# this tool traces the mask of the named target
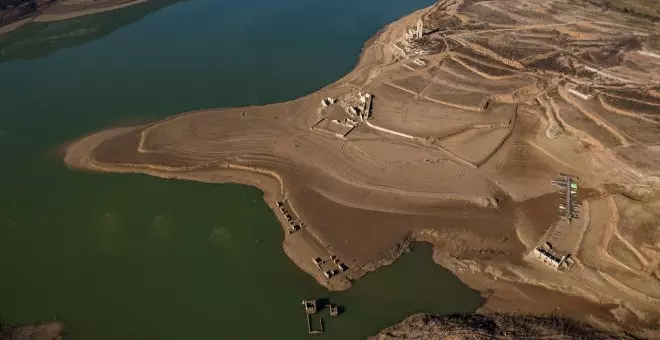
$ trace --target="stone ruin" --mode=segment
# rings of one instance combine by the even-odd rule
[[[391,45],[391,49],[394,54],[404,59],[407,59],[412,56],[428,54],[426,52],[418,47],[414,46],[413,41],[422,38],[424,33],[424,24],[421,17],[417,22],[415,27],[409,29],[395,42]]]
[[[423,22],[421,18],[417,21],[415,28],[410,28],[408,31],[408,38],[411,39],[418,39],[423,37]]]
[[[330,97],[327,97],[323,99],[321,103],[322,107],[328,107],[328,106],[333,104],[337,101],[336,100]]]

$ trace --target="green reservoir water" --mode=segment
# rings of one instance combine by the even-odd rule
[[[143,122],[194,109],[269,103],[292,99],[325,86],[351,70],[365,41],[384,25],[405,14],[431,4],[433,0],[260,0],[226,1],[213,0],[153,1],[125,9],[56,23],[30,24],[0,38],[0,264],[0,314],[3,322],[16,323],[49,320],[54,316],[68,324],[68,340],[219,339],[308,339],[304,314],[300,302],[304,298],[327,298],[346,307],[343,315],[332,320],[325,310],[326,339],[359,339],[416,312],[450,313],[474,311],[483,302],[480,296],[431,260],[431,247],[421,244],[392,265],[362,278],[347,292],[329,293],[287,259],[282,250],[283,233],[274,215],[262,201],[261,191],[251,187],[164,180],[141,175],[98,174],[68,170],[60,159],[64,143],[105,126]]]

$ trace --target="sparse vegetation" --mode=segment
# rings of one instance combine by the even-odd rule
[[[42,9],[53,4],[57,0],[0,0],[0,27],[32,16]]]
[[[582,0],[597,6],[601,7],[606,10],[612,10],[619,11],[623,13],[630,14],[640,17],[646,18],[655,22],[660,21],[660,2],[656,0]]]
[[[595,340],[616,339],[638,339],[633,336],[625,334],[616,334],[600,330],[580,322],[555,315],[536,316],[532,315],[490,314],[489,315],[473,314],[458,314],[443,316],[424,314],[417,314],[407,318],[401,323],[383,330],[377,335],[370,337],[371,340],[410,339],[437,339],[449,336],[460,336],[460,339],[537,339],[550,337],[560,339],[591,339]]]

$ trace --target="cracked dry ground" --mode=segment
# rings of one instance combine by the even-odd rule
[[[435,244],[434,259],[489,298],[482,311],[561,313],[610,328],[642,329],[651,335],[660,315],[660,178],[660,68],[658,26],[649,21],[575,1],[442,1],[387,26],[378,36],[368,42],[355,69],[332,85],[297,100],[264,106],[207,110],[182,114],[153,124],[103,131],[81,139],[70,147],[65,161],[72,167],[103,171],[148,173],[156,176],[212,182],[241,182],[264,189],[266,201],[279,214],[274,202],[282,199],[304,223],[305,242],[285,236],[284,248],[293,261],[330,289],[346,289],[348,281],[395,259],[406,240],[422,240]],[[354,103],[358,90],[374,94],[373,119],[357,127],[343,138],[309,128],[321,119],[346,119],[343,107]],[[568,226],[557,219],[558,195],[549,182],[564,171],[581,177],[581,219]],[[346,275],[327,280],[308,262],[314,247],[302,247],[302,242],[337,255],[351,265]],[[530,253],[534,247],[550,240],[557,251],[571,254],[577,263],[567,271],[557,272],[536,261]],[[421,17],[425,25],[425,37],[413,42],[402,36]],[[337,98],[340,102],[321,109],[322,98]]]

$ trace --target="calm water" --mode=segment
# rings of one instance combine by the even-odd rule
[[[470,312],[480,306],[481,298],[442,268],[432,263],[430,246],[418,246],[393,265],[361,279],[349,291],[329,294],[290,262],[281,249],[282,231],[257,189],[238,185],[217,185],[165,180],[139,175],[93,174],[68,170],[61,162],[61,147],[67,141],[109,125],[134,123],[164,117],[181,111],[209,107],[261,104],[292,99],[331,83],[353,68],[364,42],[382,26],[415,9],[431,4],[432,0],[281,0],[220,1],[216,0],[156,1],[109,13],[48,24],[31,24],[0,38],[0,239],[0,312],[4,322],[27,322],[57,317],[69,326],[68,340],[167,339],[308,339],[301,298],[326,297],[347,307],[343,316],[332,320],[325,311],[326,338],[351,339],[364,337],[415,312]]]

